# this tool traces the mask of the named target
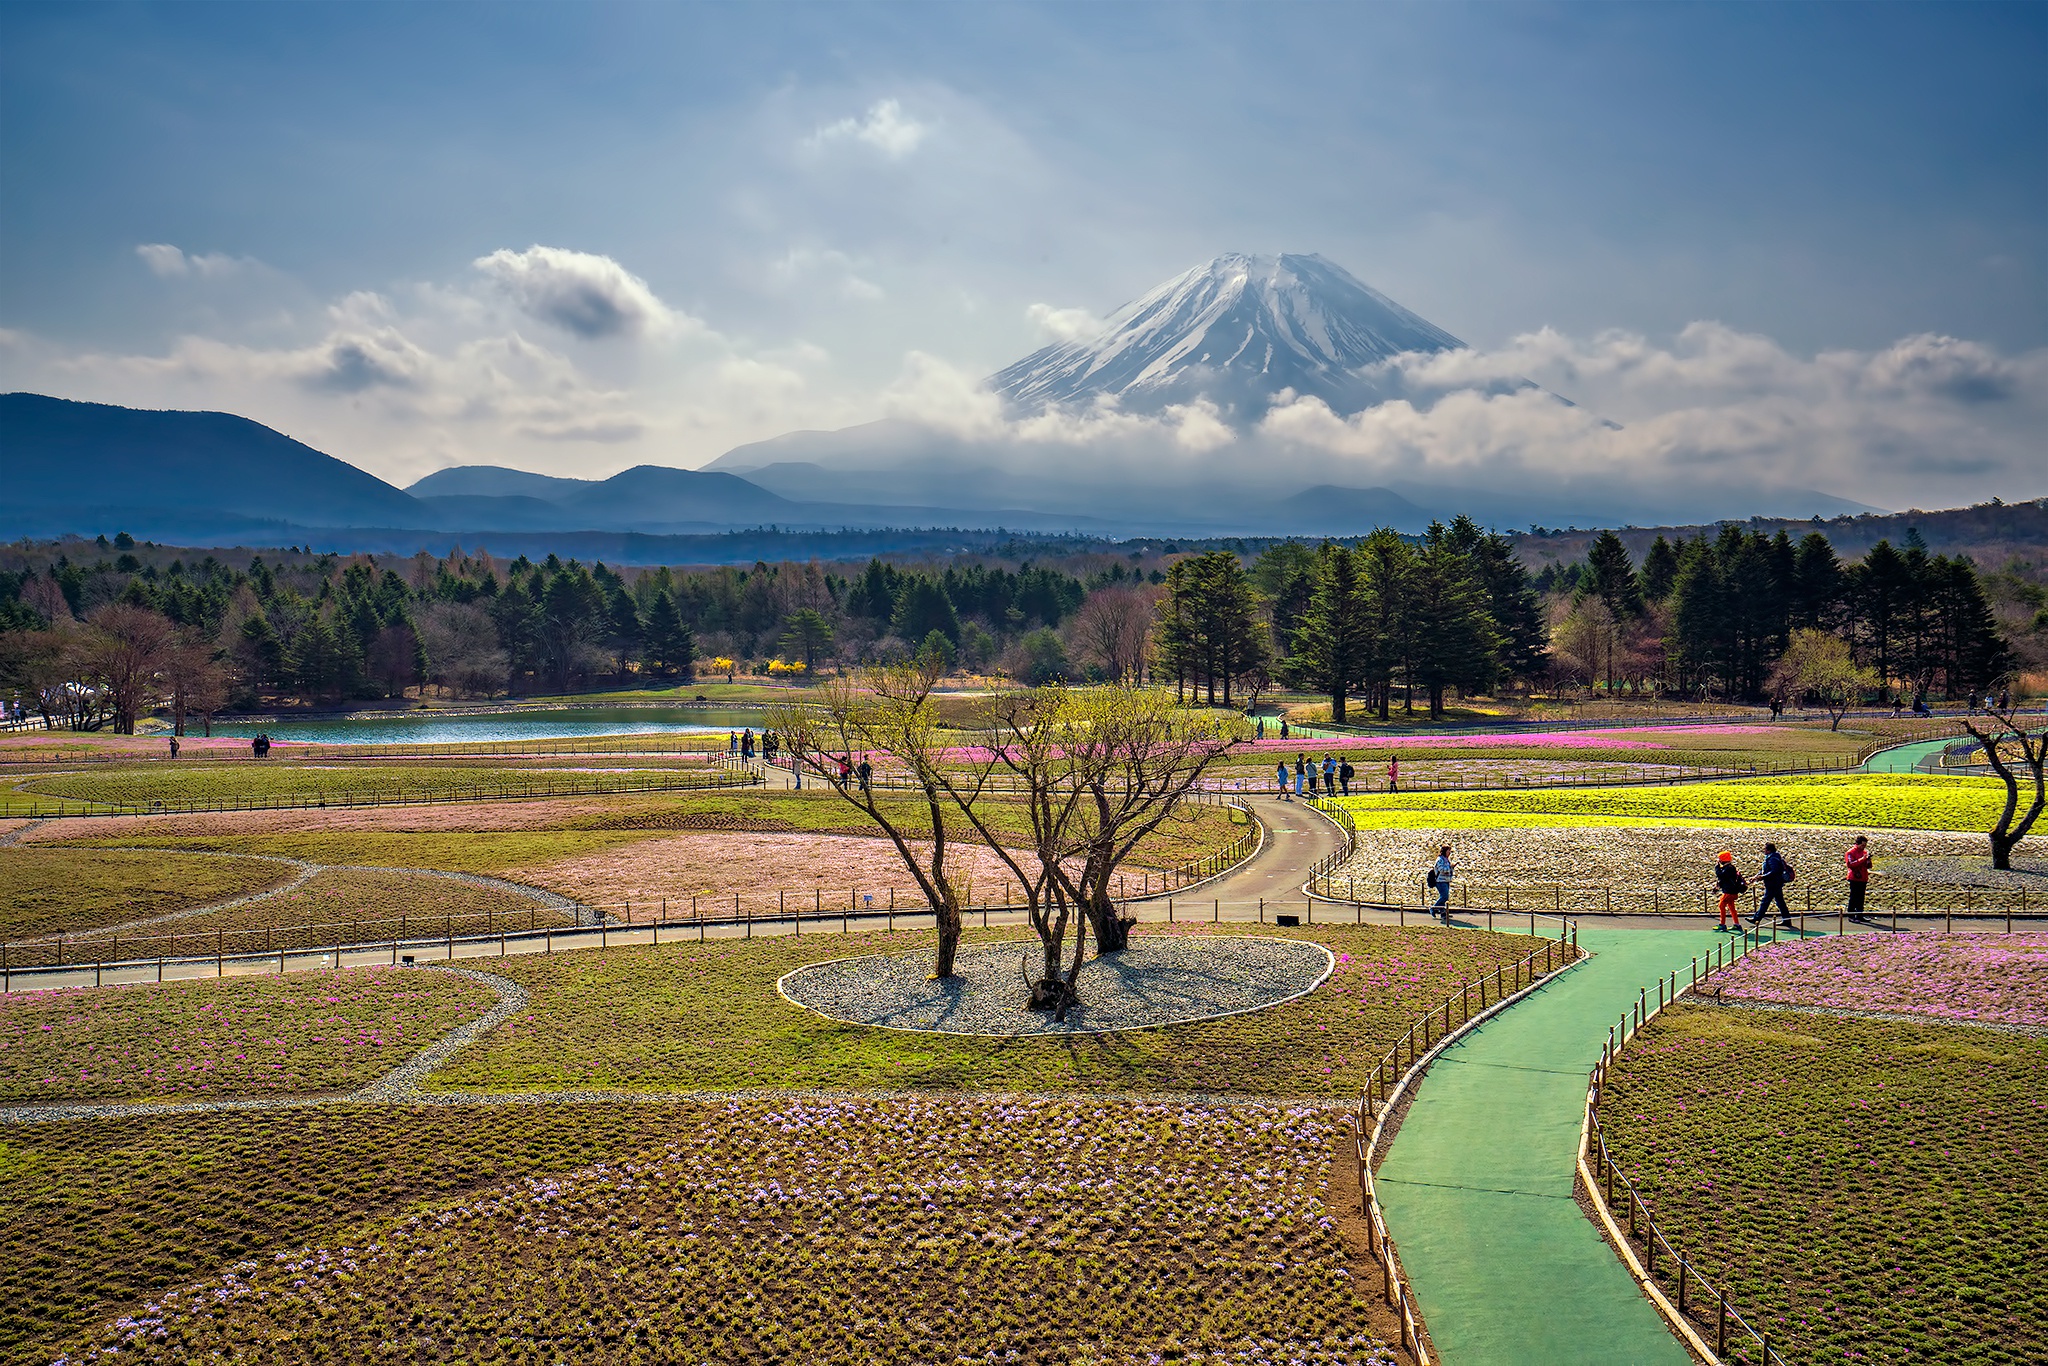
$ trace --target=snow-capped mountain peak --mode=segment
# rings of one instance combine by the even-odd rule
[[[1264,256],[1231,253],[1189,270],[1116,311],[1096,338],[1051,344],[990,377],[989,385],[1021,410],[1093,402],[1107,394],[1127,408],[1145,410],[1204,396],[1241,417],[1256,418],[1283,389],[1321,398],[1338,412],[1351,413],[1392,397],[1387,376],[1363,373],[1397,354],[1461,348],[1463,343],[1317,254]]]

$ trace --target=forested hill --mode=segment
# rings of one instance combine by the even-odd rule
[[[1865,514],[1807,521],[1755,518],[1740,525],[1773,536],[1782,528],[1796,541],[1811,531],[1823,531],[1837,554],[1847,559],[1859,558],[1881,539],[1902,545],[1914,531],[1930,553],[1968,556],[1983,568],[1996,568],[2015,558],[2030,562],[2048,558],[2048,497],[2013,503],[1994,502],[1958,509]],[[1564,530],[1540,528],[1513,536],[1520,558],[1535,573],[1552,563],[1567,564],[1584,559],[1600,529]],[[1631,555],[1639,561],[1659,535],[1674,543],[1703,534],[1710,538],[1718,534],[1719,525],[1619,529],[1617,533]]]

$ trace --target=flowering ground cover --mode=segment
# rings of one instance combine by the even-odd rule
[[[673,913],[688,914],[693,897],[713,902],[706,913],[731,914],[735,903],[758,916],[792,907],[846,909],[865,896],[870,906],[889,906],[892,897],[905,906],[924,906],[924,900],[893,844],[885,839],[839,835],[727,833],[709,831],[654,837],[596,852],[510,870],[507,876],[595,905],[614,907],[627,902],[651,909],[665,899]],[[970,844],[949,846],[948,867],[964,881],[972,901],[988,895],[1000,904],[1002,884],[1016,885],[1006,866],[987,848]]]
[[[1779,942],[1748,955],[1713,982],[1725,999],[1854,1010],[1910,1013],[1957,1021],[2048,1027],[2048,932],[1862,935]]]
[[[2033,1363],[2048,1359],[2048,1280],[2041,1210],[2048,1201],[2048,1039],[1957,1026],[1683,1005],[1660,1014],[1618,1060],[1601,1109],[1610,1148],[1670,1237],[1751,1321],[1766,1327],[1786,1361],[1851,1362]]]
[[[494,961],[493,968],[528,988],[529,1008],[450,1060],[427,1084],[444,1089],[530,1090],[588,1088],[648,1091],[775,1087],[863,1087],[969,1091],[1192,1092],[1355,1098],[1370,1069],[1419,1014],[1472,980],[1540,946],[1524,936],[1422,928],[1316,926],[1266,932],[1322,943],[1338,956],[1333,976],[1302,998],[1249,1015],[1124,1033],[1010,1040],[889,1031],[842,1023],[796,1008],[775,993],[776,980],[799,965],[831,958],[929,949],[932,935],[910,931],[680,944]],[[1147,927],[1140,935],[1258,933],[1257,926]],[[970,942],[1017,941],[1021,931],[972,931]]]
[[[267,951],[440,935],[485,934],[573,923],[573,915],[511,890],[420,873],[343,868],[322,870],[298,885],[271,895],[175,919],[75,937],[64,943],[65,961]],[[58,962],[55,943],[12,946],[11,959],[17,966]]]
[[[0,1353],[46,1361],[210,1359],[347,1360],[840,1362],[1375,1363],[1393,1359],[1368,1333],[1367,1289],[1325,1203],[1343,1114],[1327,1110],[1001,1099],[852,1099],[320,1112],[37,1126],[10,1137],[10,1163],[1,1169]]]
[[[326,973],[62,990],[0,997],[0,1100],[9,1103],[145,1097],[208,1097],[329,1091],[360,1085],[389,1070],[459,1025],[482,1015],[497,998],[487,987],[453,974],[413,969],[358,968]]]
[[[1733,780],[1639,789],[1565,789],[1552,791],[1377,794],[1338,799],[1363,826],[1386,812],[1459,811],[1558,816],[1633,816],[1686,824],[1715,821],[1761,824],[1979,831],[1989,829],[2003,800],[2004,786],[1994,779],[1914,775],[1867,774]]]
[[[474,792],[482,796],[558,789],[567,792],[626,790],[645,779],[649,769],[571,770],[557,767],[448,764],[372,765],[351,762],[325,765],[244,762],[229,764],[179,762],[46,774],[20,784],[21,793],[113,804],[250,801],[343,801],[451,798]],[[693,764],[685,773],[710,776],[701,764]]]
[[[1379,900],[1383,890],[1419,901],[1423,871],[1445,843],[1451,845],[1458,880],[1496,896],[1501,888],[1548,899],[1560,888],[1567,908],[1606,910],[1605,890],[1613,891],[1613,910],[1646,911],[1665,907],[1650,894],[1656,888],[1697,910],[1699,893],[1711,885],[1717,852],[1728,849],[1754,882],[1765,841],[1774,841],[1800,874],[1786,892],[1796,911],[1804,907],[1810,894],[1815,908],[1832,913],[1844,896],[1842,856],[1851,838],[1839,830],[1809,826],[1582,825],[1574,824],[1476,826],[1453,821],[1358,829],[1353,855],[1335,874],[1341,880],[1356,879],[1361,894]],[[1984,848],[1982,835],[1931,831],[1871,831],[1872,849],[1878,861],[1871,891],[1880,905],[1899,888],[1934,884],[1896,874],[1888,867],[1894,860],[1973,854]]]
[[[0,847],[0,938],[12,939],[79,931],[251,894],[283,884],[296,874],[290,867],[266,861],[121,851]]]

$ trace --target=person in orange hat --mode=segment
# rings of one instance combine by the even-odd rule
[[[1719,893],[1719,923],[1717,928],[1721,930],[1736,930],[1740,928],[1739,897],[1749,889],[1746,880],[1735,864],[1732,852],[1723,850],[1718,854],[1715,866],[1715,880]]]

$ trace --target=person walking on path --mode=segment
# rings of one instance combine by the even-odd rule
[[[737,733],[729,732],[729,755],[737,756],[739,752],[739,741]]]
[[[1762,897],[1751,920],[1752,925],[1758,925],[1775,902],[1782,925],[1794,923],[1784,893],[1785,887],[1796,875],[1791,865],[1783,857],[1774,843],[1766,842],[1760,874],[1764,889]]]
[[[1290,801],[1289,790],[1289,772],[1287,762],[1283,759],[1277,763],[1277,772],[1278,794],[1281,801]]]
[[[1298,753],[1294,768],[1294,792],[1297,797],[1302,796],[1304,792],[1306,769],[1305,754]]]
[[[1388,766],[1388,793],[1398,793],[1399,770],[1398,761],[1398,755],[1390,755]]]
[[[1348,757],[1343,760],[1338,772],[1342,795],[1348,797],[1350,793],[1350,783],[1355,774],[1355,770]]]
[[[1748,890],[1747,881],[1736,866],[1732,852],[1723,850],[1718,854],[1714,872],[1716,885],[1719,893],[1719,930],[1740,929],[1739,897]]]
[[[170,758],[174,760],[178,758],[181,746],[179,739],[176,735],[171,735],[168,740]]]
[[[1844,859],[1848,887],[1846,916],[1853,919],[1861,919],[1865,912],[1865,899],[1873,858],[1867,843],[1867,837],[1859,834],[1850,849],[1845,852]]]
[[[1441,846],[1439,855],[1429,872],[1428,885],[1435,890],[1436,899],[1430,913],[1449,923],[1450,917],[1449,899],[1454,870],[1450,857],[1451,846]]]
[[[741,740],[741,756],[744,761],[751,761],[755,751],[755,740],[752,732],[749,727],[744,733]]]
[[[864,754],[857,769],[860,789],[864,795],[870,792],[872,775],[873,770],[869,758]]]
[[[1334,755],[1326,755],[1322,765],[1323,790],[1326,797],[1333,797],[1337,795],[1337,762]]]
[[[1265,737],[1266,729],[1265,718],[1262,716],[1257,718],[1256,723],[1256,739],[1262,742]]]
[[[1306,767],[1306,790],[1310,799],[1314,800],[1318,794],[1318,767],[1313,763],[1308,763]]]
[[[1284,741],[1290,738],[1290,728],[1287,719],[1283,716],[1280,721],[1279,738]]]

